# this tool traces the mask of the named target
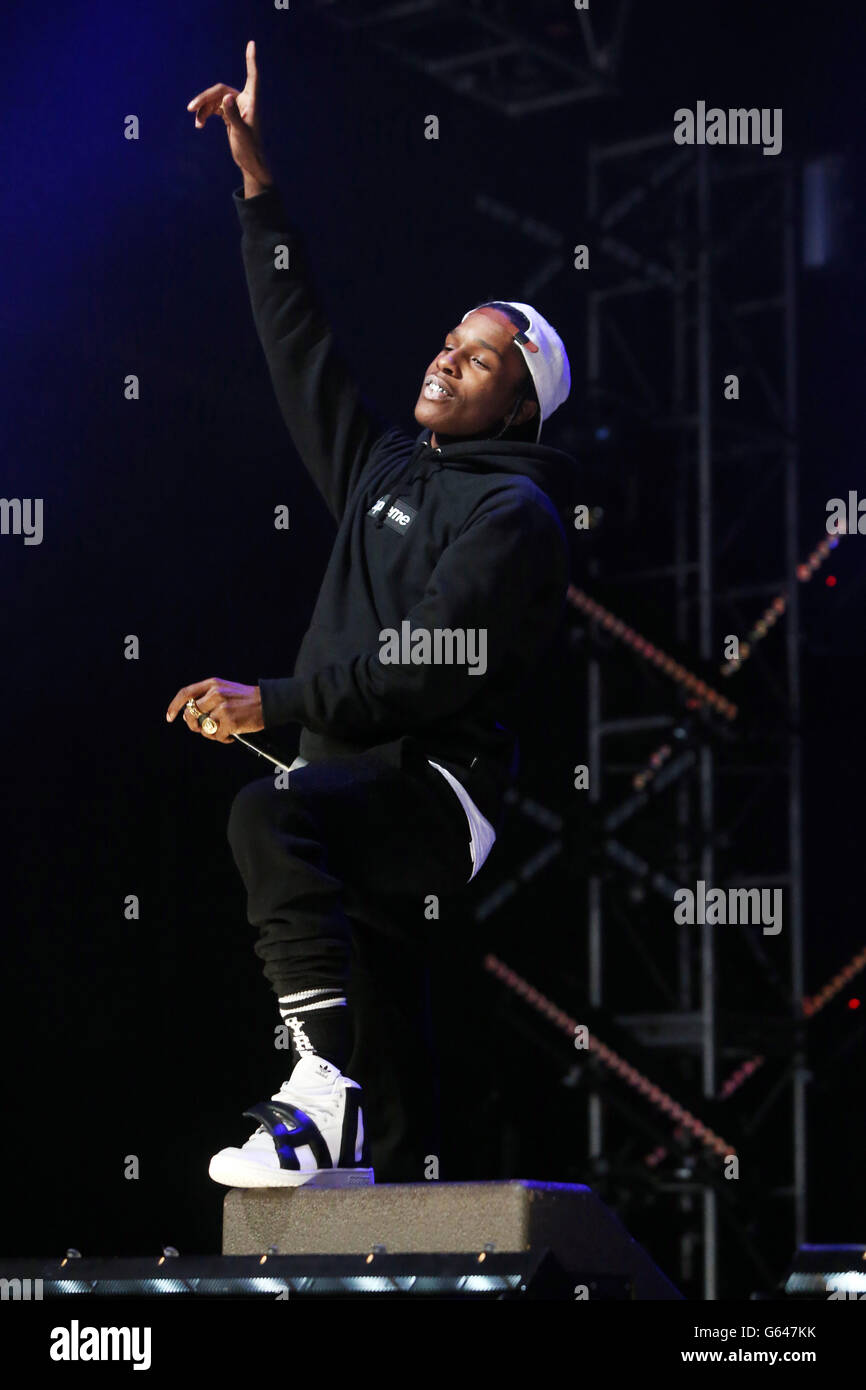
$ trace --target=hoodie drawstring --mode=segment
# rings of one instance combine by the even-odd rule
[[[442,471],[444,466],[441,460],[441,452],[440,448],[432,449],[425,439],[420,450],[418,466],[397,484],[398,488],[410,488],[405,500],[418,509],[423,503],[427,481],[435,473]],[[386,519],[391,499],[395,497],[395,492],[387,493],[375,523],[377,528],[382,528]]]

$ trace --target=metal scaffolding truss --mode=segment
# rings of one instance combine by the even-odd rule
[[[658,483],[669,525],[658,524],[658,561],[638,571],[604,575],[605,593],[628,621],[631,594],[673,615],[673,631],[647,634],[651,642],[672,640],[715,676],[715,686],[741,707],[724,737],[699,699],[687,727],[683,709],[671,711],[663,737],[679,736],[680,764],[653,805],[654,841],[673,846],[675,862],[662,874],[635,845],[618,843],[620,867],[670,899],[670,885],[782,889],[784,946],[773,949],[746,927],[739,971],[755,973],[771,1022],[787,1014],[791,1029],[783,1046],[774,1114],[788,1101],[790,1172],[778,1187],[792,1203],[792,1243],[801,1244],[806,1234],[805,1065],[798,1028],[804,998],[801,845],[801,787],[797,523],[795,170],[791,163],[740,149],[675,148],[666,133],[589,151],[587,212],[594,263],[587,318],[588,399],[601,412],[629,411],[666,439],[671,466]],[[669,1011],[618,1017],[644,1043],[693,1055],[705,1098],[718,1098],[727,1072],[748,1056],[762,1027],[743,1028],[742,997],[756,998],[740,974],[733,982],[720,967],[718,925],[673,926]],[[663,713],[606,709],[606,661],[595,642],[589,660],[588,795],[600,808],[647,764],[647,740],[658,745]],[[616,981],[605,960],[606,886],[599,871],[588,881],[588,973],[590,1005],[617,1012]],[[785,602],[784,627],[733,667],[723,659],[725,637],[736,634],[741,642],[774,597]],[[702,1187],[703,1296],[714,1299],[718,1286],[718,1193],[706,1182]],[[599,1157],[604,1151],[605,1106],[597,1094],[589,1099],[590,1151]],[[766,844],[785,845],[780,862],[763,863],[762,824]]]
[[[439,0],[405,0],[401,3],[371,3],[367,0],[319,0],[318,8],[325,17],[345,30],[368,37],[376,46],[460,94],[513,118],[612,93],[620,58],[631,0],[611,0],[601,17],[594,9],[564,11],[558,0],[538,0],[530,7],[508,0],[479,3],[449,4]]]
[[[666,133],[589,151],[585,241],[592,257],[587,298],[587,417],[601,423],[631,418],[663,444],[664,468],[655,460],[656,513],[648,519],[653,560],[628,569],[618,541],[591,572],[605,603],[572,588],[570,598],[588,621],[588,786],[598,838],[587,879],[586,1005],[593,1016],[620,1030],[657,1076],[671,1056],[693,1069],[691,1090],[714,1115],[742,1088],[733,1122],[747,1145],[784,1111],[781,1167],[773,1193],[791,1214],[790,1244],[806,1238],[806,1165],[800,719],[797,535],[795,167],[738,150],[679,148]],[[671,1149],[681,1177],[658,1179],[681,1205],[681,1278],[700,1249],[704,1297],[719,1295],[719,1210],[764,1285],[769,1265],[747,1229],[756,1187],[738,1204],[731,1185],[701,1164],[687,1135],[646,1155],[647,1172]],[[719,927],[674,924],[673,893],[701,879],[710,887],[782,890],[784,917],[778,942],[745,925],[719,950]],[[517,794],[514,805],[549,838],[478,904],[476,918],[484,921],[557,859],[571,872],[569,819]],[[616,897],[626,883],[632,894],[624,933],[668,1007],[637,1010],[621,1004],[622,972],[608,957],[607,939],[618,923]],[[565,237],[487,199],[478,209],[538,242],[542,282],[563,268]],[[588,1158],[608,1164],[607,1117],[623,1100],[588,1080]],[[616,639],[638,658],[631,688],[611,676]],[[670,930],[646,940],[639,929],[652,901],[662,905]],[[724,659],[724,638],[734,634],[742,641],[758,630],[738,667]],[[655,613],[658,626],[642,637],[629,626],[638,605]],[[762,614],[782,602],[785,617],[774,633]],[[767,1083],[756,1100],[753,1076],[758,1070]],[[679,649],[680,664],[665,655],[664,647]],[[732,978],[731,941],[739,953]]]

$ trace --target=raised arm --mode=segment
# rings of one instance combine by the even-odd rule
[[[258,107],[258,76],[254,41],[249,41],[246,51],[247,81],[243,92],[219,83],[194,96],[187,109],[196,113],[195,128],[202,128],[210,116],[219,113],[225,122],[232,157],[243,174],[243,190],[235,190],[233,197],[242,228],[242,253],[256,328],[262,345],[280,409],[298,452],[334,516],[339,519],[376,439],[384,433],[388,425],[364,399],[341,357],[310,281],[308,259],[299,233],[290,221],[263,154]]]
[[[311,283],[308,260],[303,241],[287,217],[279,191],[273,185],[250,199],[236,190],[233,197],[243,231],[241,247],[255,324],[268,367],[277,401],[296,448],[334,517],[340,519],[373,444],[389,427],[366,400],[345,365]]]

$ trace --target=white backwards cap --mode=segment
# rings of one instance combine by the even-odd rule
[[[568,397],[571,385],[570,366],[562,339],[548,321],[532,306],[521,302],[498,300],[481,303],[463,315],[463,320],[478,309],[506,305],[520,312],[529,324],[524,330],[516,329],[514,339],[526,362],[534,385],[539,404],[536,443],[540,437],[542,424]]]

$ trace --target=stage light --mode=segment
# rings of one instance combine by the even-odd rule
[[[747,635],[747,642],[740,642],[739,657],[729,659],[720,669],[720,674],[726,676],[738,671],[749,654],[749,643],[753,643],[765,637],[769,629],[785,611],[787,604],[785,595],[778,595]],[[831,538],[825,536],[806,561],[797,565],[795,571],[797,581],[807,582],[822,564],[839,540],[839,534]],[[825,582],[829,588],[836,585],[836,576],[828,576]]]
[[[681,1127],[706,1148],[720,1156],[736,1155],[736,1149],[699,1120],[612,1049],[590,1033],[589,1038],[589,1050],[607,1067],[664,1113],[678,1122]],[[492,953],[484,958],[484,968],[546,1016],[573,1039],[577,1023]]]
[[[866,967],[866,946],[856,953],[840,972],[814,996],[803,998],[803,1018],[810,1018],[823,1009],[843,988],[846,983]],[[742,1064],[730,1074],[719,1090],[718,1100],[726,1100],[764,1063],[765,1057],[758,1055]],[[649,1166],[657,1166],[667,1154],[667,1149],[661,1146],[646,1156],[644,1160]],[[848,1001],[848,1009],[859,1009],[860,1001],[857,997]]]
[[[837,152],[819,156],[804,163],[802,172],[801,191],[802,234],[801,243],[802,266],[807,269],[823,268],[845,256],[850,240],[845,214],[851,200],[849,189],[850,180],[845,156]]]
[[[866,1291],[866,1273],[856,1266],[861,1265],[864,1252],[862,1245],[839,1245],[835,1246],[803,1245],[798,1249],[784,1285],[784,1293],[789,1296],[863,1295]]]
[[[147,1297],[181,1299],[265,1299],[322,1296],[404,1295],[441,1297],[517,1295],[539,1296],[539,1279],[555,1281],[557,1297],[570,1297],[578,1274],[563,1269],[557,1259],[527,1250],[497,1252],[491,1245],[481,1252],[446,1252],[428,1255],[408,1254],[381,1257],[386,1267],[376,1274],[364,1273],[363,1255],[270,1256],[273,1272],[265,1277],[258,1273],[260,1256],[196,1256],[177,1259],[180,1269],[176,1278],[154,1273],[154,1262],[147,1257],[83,1260],[83,1278],[69,1279],[48,1272],[40,1275],[44,1301],[65,1297],[76,1299]],[[620,1276],[604,1289],[604,1297],[631,1297],[630,1280]],[[45,1261],[33,1259],[4,1263],[4,1274],[18,1270],[45,1269]],[[596,1278],[579,1271],[582,1283]],[[483,1275],[477,1266],[484,1261]],[[551,1296],[547,1286],[543,1296]]]
[[[655,667],[689,690],[702,692],[699,703],[705,704],[723,714],[730,720],[737,718],[737,707],[720,695],[668,655],[575,586],[569,585],[566,596],[573,606],[594,620]]]
[[[835,587],[837,581],[835,575],[828,575],[825,580],[825,585],[828,587]]]

